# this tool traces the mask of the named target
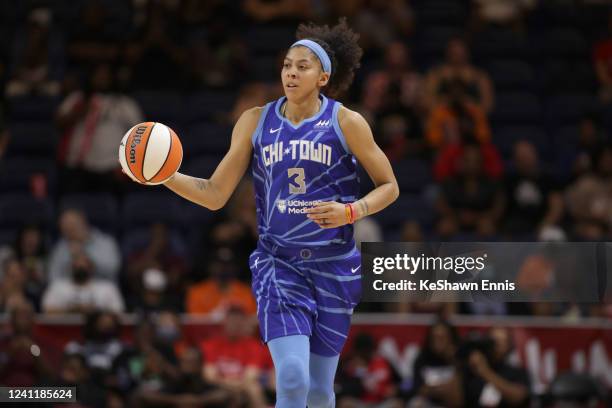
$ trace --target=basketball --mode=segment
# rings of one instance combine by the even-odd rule
[[[175,132],[164,124],[156,122],[144,122],[134,126],[124,135],[119,148],[119,161],[124,172],[135,181],[143,184],[152,185],[162,184],[177,172],[183,159],[183,151],[181,143]]]

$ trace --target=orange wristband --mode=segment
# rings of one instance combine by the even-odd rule
[[[351,213],[350,204],[345,204],[345,212],[348,225],[349,224],[351,224]]]

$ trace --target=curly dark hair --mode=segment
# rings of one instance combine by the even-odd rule
[[[318,26],[312,23],[304,24],[300,24],[296,32],[296,36],[297,40],[308,39],[315,41],[326,51],[330,58],[332,63],[332,73],[328,83],[323,89],[326,94],[333,98],[340,96],[343,92],[347,90],[353,80],[355,71],[360,65],[360,60],[362,56],[363,52],[358,43],[359,35],[352,30],[348,25],[345,18],[341,18],[338,23],[332,27],[325,25]]]

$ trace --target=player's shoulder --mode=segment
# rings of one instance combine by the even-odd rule
[[[257,123],[261,115],[265,109],[265,106],[256,106],[243,111],[239,119],[239,121],[248,122],[253,122]]]
[[[239,131],[241,133],[244,131],[245,134],[251,135],[254,130],[256,129],[261,117],[264,113],[266,107],[261,107],[253,107],[246,110],[241,114],[234,127],[235,131]]]
[[[348,108],[343,105],[341,105],[338,111],[338,122],[340,126],[343,130],[348,129],[357,129],[369,126],[365,118],[359,112],[352,110]]]

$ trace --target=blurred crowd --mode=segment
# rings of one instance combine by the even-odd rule
[[[162,189],[137,186],[120,173],[116,153],[123,134],[136,123],[146,120],[165,122],[176,130],[185,146],[184,172],[207,178],[229,144],[231,126],[243,110],[281,96],[279,77],[282,58],[299,22],[335,23],[342,15],[361,36],[364,57],[354,83],[341,101],[365,116],[394,168],[403,194],[393,208],[356,223],[356,241],[608,241],[612,233],[612,9],[602,1],[435,0],[82,0],[76,1],[26,0],[0,4],[0,192],[0,312],[10,314],[11,326],[0,364],[0,377],[25,375],[10,384],[34,384],[43,379],[91,387],[89,406],[120,406],[130,392],[136,404],[155,406],[180,401],[180,406],[266,404],[274,387],[270,361],[251,361],[260,346],[252,337],[255,308],[247,260],[258,239],[252,185],[245,179],[224,210],[211,214],[160,196]],[[504,360],[510,349],[506,332],[492,330],[490,344],[468,352],[450,326],[434,325],[414,368],[414,383],[403,384],[366,335],[358,338],[339,376],[339,407],[395,405],[407,402],[416,406],[475,404],[477,394],[504,400],[509,407],[525,403],[529,395],[526,374]],[[539,315],[568,317],[612,317],[611,303],[575,304],[427,304],[403,302],[360,305],[359,311],[452,314]],[[40,359],[30,360],[32,313],[78,313],[87,316],[82,342],[68,345],[59,370],[53,370]],[[224,333],[202,344],[181,343],[180,313],[203,315],[224,323]],[[143,316],[130,344],[120,340],[118,319],[124,311]],[[482,394],[484,382],[497,384],[503,395]],[[363,192],[371,188],[366,175],[362,174]],[[104,390],[114,390],[101,405]]]
[[[57,352],[43,345],[34,328],[34,310],[26,303],[11,309],[8,327],[0,334],[0,384],[7,386],[76,386],[79,404],[84,407],[266,407],[273,406],[275,381],[272,361],[264,346],[253,333],[254,324],[242,306],[232,305],[219,330],[202,340],[187,335],[175,313],[165,311],[136,322],[128,333],[116,313],[100,311],[87,313],[81,334]],[[520,365],[511,330],[503,327],[493,327],[485,331],[471,331],[460,336],[457,329],[446,321],[440,320],[431,325],[410,367],[410,373],[401,375],[398,364],[381,351],[372,335],[364,331],[355,334],[341,359],[336,381],[337,406],[341,408],[372,407],[400,408],[497,406],[502,407],[604,407],[607,392],[603,386],[587,374],[560,373],[542,394],[533,392],[528,372]],[[37,406],[64,406],[42,403]]]

